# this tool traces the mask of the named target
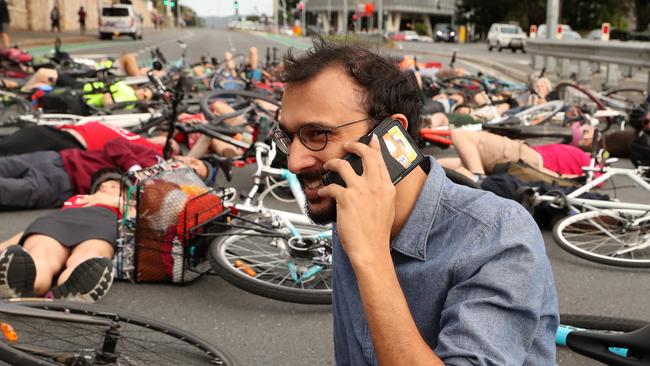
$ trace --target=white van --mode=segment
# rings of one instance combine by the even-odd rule
[[[496,47],[499,52],[501,52],[503,48],[507,48],[511,49],[513,53],[518,49],[525,53],[526,40],[527,36],[518,25],[496,23],[491,25],[487,38],[489,51]]]
[[[100,39],[109,39],[123,35],[127,35],[135,39],[142,39],[142,20],[139,14],[136,13],[132,5],[122,4],[114,4],[101,6],[99,24],[99,33]]]

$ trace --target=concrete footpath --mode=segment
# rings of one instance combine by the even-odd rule
[[[17,45],[21,48],[28,48],[38,46],[46,46],[53,45],[58,36],[64,44],[81,43],[95,41],[99,38],[96,30],[89,30],[84,34],[82,34],[77,31],[75,32],[69,31],[57,33],[58,32],[44,32],[22,31],[10,31],[9,34],[11,42],[11,45]]]

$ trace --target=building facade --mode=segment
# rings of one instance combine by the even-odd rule
[[[454,0],[319,0],[306,0],[307,26],[319,26],[323,32],[344,32],[347,24],[348,29],[375,31],[379,25],[378,21],[379,11],[383,11],[383,32],[393,32],[405,29],[412,29],[416,23],[423,23],[430,35],[434,25],[440,23],[453,23],[453,19],[456,8]],[[368,10],[367,4],[372,4],[373,13],[364,12],[364,8]]]
[[[19,30],[42,31],[50,31],[50,12],[55,5],[58,6],[61,17],[60,25],[62,31],[71,30],[69,31],[79,30],[78,11],[82,5],[87,13],[86,22],[86,28],[89,30],[97,29],[99,24],[99,13],[101,6],[119,2],[120,1],[102,0],[7,0],[11,19],[11,29]],[[153,7],[151,2],[147,0],[135,0],[130,1],[138,13],[143,17],[143,27],[152,27]]]

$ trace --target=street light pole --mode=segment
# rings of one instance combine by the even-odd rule
[[[279,20],[278,15],[279,9],[278,4],[279,6],[279,0],[273,0],[273,18],[274,24],[275,34],[279,34]]]
[[[547,6],[546,27],[547,25],[546,34],[546,39],[555,39],[556,32],[558,24],[559,18],[559,0],[547,0]]]

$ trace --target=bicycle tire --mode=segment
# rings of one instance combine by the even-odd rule
[[[216,119],[220,116],[215,115],[210,108],[209,101],[214,98],[232,96],[254,99],[262,100],[268,102],[277,106],[280,106],[280,102],[274,99],[256,92],[244,90],[217,90],[205,94],[200,102],[200,109],[204,114],[206,118],[211,121]]]
[[[552,108],[548,115],[544,117],[533,125],[539,125],[544,123],[548,121],[560,111],[564,107],[564,103],[561,101],[551,101],[538,105],[533,106],[513,115],[512,118],[516,118],[522,121],[527,120],[528,116],[533,115],[538,112],[544,110],[548,108]]]
[[[0,92],[0,127],[10,127],[18,125],[14,122],[14,118],[25,114],[30,114],[33,112],[32,105],[30,101],[12,93],[8,93]]]
[[[454,169],[443,168],[446,175],[453,183],[466,186],[470,188],[480,189],[480,186],[475,182],[464,175],[455,171]]]
[[[614,209],[608,210],[588,211],[564,218],[553,227],[553,238],[561,248],[584,259],[603,264],[628,267],[650,268],[650,250],[647,243],[650,232],[650,213],[638,210]],[[630,221],[640,217],[647,218],[637,225],[630,226]]]
[[[583,329],[592,330],[623,332],[630,332],[644,327],[650,324],[650,322],[636,319],[631,319],[614,317],[590,315],[578,314],[560,314],[560,324]]]
[[[306,283],[310,288],[306,288],[304,283],[297,284],[290,279],[289,271],[277,265],[266,268],[261,260],[256,258],[255,263],[244,255],[250,253],[263,259],[265,253],[252,250],[250,246],[256,247],[255,249],[283,250],[272,244],[263,243],[263,248],[255,243],[240,243],[247,239],[256,238],[262,240],[275,239],[261,234],[258,230],[252,229],[235,229],[228,232],[221,238],[214,241],[209,250],[209,257],[214,271],[229,283],[246,291],[262,296],[283,301],[308,304],[331,304],[331,270],[327,268],[311,281]],[[235,266],[236,259],[242,260],[253,269],[265,268],[262,272],[253,277]],[[316,225],[310,226],[296,226],[303,234],[323,231],[322,227]],[[282,258],[276,261],[283,267],[287,260],[282,257],[287,253],[271,253],[265,255],[272,261],[277,258]],[[255,219],[255,213],[246,217]],[[272,272],[277,267],[280,278],[277,273]],[[238,248],[237,244],[243,246]],[[274,282],[279,280],[279,284]]]
[[[113,353],[117,358],[101,365],[125,365],[119,361],[131,363],[137,360],[137,365],[202,365],[206,364],[227,365],[237,365],[236,361],[232,356],[199,337],[174,326],[103,306],[42,299],[26,299],[22,300],[12,300],[6,303],[69,314],[83,315],[99,319],[108,319],[119,324],[118,331],[117,352]],[[86,352],[94,347],[101,346],[101,342],[93,343],[94,330],[105,332],[108,327],[84,324],[73,320],[45,319],[28,316],[5,315],[0,310],[0,317],[5,318],[2,322],[15,323],[23,319],[15,329],[19,332],[23,350],[17,349],[15,344],[11,347],[4,339],[0,339],[0,360],[25,366],[38,365],[63,365],[73,360],[69,358],[62,360],[61,353]],[[50,356],[29,354],[25,350],[25,346],[38,351],[59,352],[59,361]],[[146,352],[151,345],[156,346],[149,351],[148,358],[141,358],[140,354]],[[63,338],[52,337],[55,333],[50,332],[47,323]],[[28,344],[24,342],[25,337],[31,341],[39,341],[43,344]],[[28,329],[34,329],[31,334]]]

